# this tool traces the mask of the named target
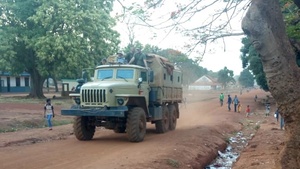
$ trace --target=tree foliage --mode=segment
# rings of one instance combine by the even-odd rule
[[[242,64],[244,69],[246,68],[250,70],[251,70],[257,83],[260,87],[261,88],[266,91],[270,91],[269,90],[265,74],[263,70],[263,68],[261,60],[258,53],[256,51],[251,44],[251,43],[247,37],[246,37],[242,39],[243,46],[240,51],[242,52],[241,56]]]
[[[240,74],[239,78],[238,79],[239,82],[242,86],[247,88],[248,87],[253,87],[254,85],[254,78],[250,71],[248,69],[244,69]]]
[[[234,74],[232,70],[230,70],[226,67],[225,67],[219,71],[218,74],[218,82],[222,84],[223,88],[227,88],[225,87],[230,83],[235,83]]]
[[[192,83],[202,76],[207,74],[208,72],[208,70],[199,65],[197,60],[195,60],[188,58],[188,56],[180,51],[172,49],[165,49],[160,51],[159,50],[158,54],[167,58],[178,67],[182,71],[183,75],[183,83],[184,85],[188,85],[191,83]]]
[[[0,50],[3,56],[2,60],[6,61],[14,71],[21,71],[25,70],[31,74],[31,96],[36,97],[43,97],[42,84],[45,78],[49,76],[63,78],[75,78],[81,75],[81,69],[89,67],[94,67],[103,58],[117,50],[118,40],[119,34],[111,28],[115,25],[115,21],[109,16],[113,6],[112,0],[93,0],[89,1],[77,0],[64,1],[46,0],[36,1],[32,0],[14,1],[0,0],[1,23],[0,30],[2,32],[0,42]]]

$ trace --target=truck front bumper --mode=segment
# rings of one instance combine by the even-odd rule
[[[90,116],[115,117],[125,117],[125,112],[129,110],[128,109],[126,106],[121,106],[117,107],[102,108],[84,109],[67,109],[61,110],[61,115],[74,116]]]

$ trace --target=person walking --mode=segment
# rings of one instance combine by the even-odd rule
[[[266,110],[265,115],[266,117],[269,116],[270,112],[270,103],[267,103],[266,106]]]
[[[228,100],[227,101],[228,107],[228,111],[231,111],[232,97],[231,99],[230,95],[228,95]]]
[[[234,106],[234,112],[237,112],[237,106],[239,102],[237,95],[236,94],[233,100]]]
[[[240,102],[239,100],[238,104],[237,108],[238,106],[238,113],[240,113],[242,108],[242,106]]]
[[[221,106],[223,106],[224,96],[224,94],[222,92],[219,97],[220,102]]]
[[[247,107],[245,111],[246,115],[246,117],[249,117],[250,113],[250,106],[248,104]]]
[[[52,117],[53,119],[55,115],[54,112],[54,108],[52,104],[51,103],[51,99],[49,98],[46,99],[46,104],[44,106],[44,118],[46,118],[48,124],[49,130],[52,130]]]

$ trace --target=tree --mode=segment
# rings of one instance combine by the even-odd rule
[[[281,152],[281,159],[280,157],[278,168],[285,168],[294,169],[299,168],[300,164],[299,156],[300,157],[299,145],[300,135],[300,98],[299,100],[300,90],[299,86],[300,84],[300,70],[296,62],[297,55],[287,35],[283,18],[279,2],[278,0],[253,0],[251,5],[247,13],[242,22],[242,29],[249,38],[257,52],[260,54],[264,71],[265,72],[270,92],[277,102],[280,114],[284,117],[285,125],[285,132],[286,140],[284,148]],[[298,5],[300,1],[299,0],[295,0],[295,4]]]
[[[243,46],[240,51],[242,52],[241,58],[243,67],[244,69],[246,68],[252,71],[253,74],[257,83],[263,90],[268,91],[270,91],[269,90],[265,74],[263,70],[263,68],[261,60],[258,53],[256,51],[249,40],[250,39],[246,37],[242,39]]]
[[[206,51],[206,44],[213,42],[219,38],[222,38],[230,36],[239,36],[243,35],[243,31],[234,28],[231,21],[239,19],[239,13],[242,12],[247,5],[247,1],[239,0],[233,0],[223,1],[215,0],[211,1],[193,0],[182,1],[178,0],[169,1],[153,0],[146,0],[144,1],[130,3],[126,3],[122,1],[118,1],[122,8],[118,16],[124,20],[128,21],[127,19],[135,16],[134,19],[130,19],[129,24],[126,22],[127,25],[135,25],[135,30],[140,27],[149,28],[149,32],[154,32],[152,38],[159,38],[163,40],[173,33],[180,33],[185,36],[188,40],[185,45],[187,50],[185,53],[189,56],[194,50],[197,54],[197,56],[200,60]],[[154,30],[163,30],[165,35],[157,35]],[[226,43],[225,42],[224,47],[225,49]]]
[[[242,86],[247,88],[248,87],[253,87],[254,85],[254,78],[253,76],[248,69],[244,69],[240,74],[239,78],[238,79],[239,82]]]
[[[117,49],[119,34],[111,28],[115,25],[115,21],[111,18],[109,13],[112,9],[112,1],[102,0],[93,0],[86,2],[82,0],[61,1],[49,0],[33,1],[35,0],[13,1],[0,0],[0,10],[1,14],[0,29],[2,32],[0,43],[0,50],[4,58],[10,65],[15,72],[26,70],[32,76],[30,96],[43,98],[43,82],[48,77],[75,77],[81,74],[81,69],[89,67],[94,67],[102,58],[107,56]]]
[[[227,84],[230,83],[235,83],[235,81],[233,77],[234,75],[233,71],[228,69],[227,67],[224,67],[224,69],[221,69],[218,73],[218,82],[220,82],[221,83],[223,88],[226,88]]]
[[[249,38],[246,37],[242,39],[243,46],[241,49],[242,54],[241,57],[243,65],[243,68],[246,68],[252,71],[252,72],[255,77],[257,83],[263,90],[268,91],[270,91],[269,90],[265,74],[261,61],[261,59],[259,55],[254,48],[249,39]],[[280,4],[284,18],[286,26],[286,31],[289,38],[292,43],[293,46],[296,53],[297,53],[297,58],[296,56],[298,66],[300,66],[300,47],[299,43],[300,37],[298,33],[297,32],[300,25],[300,19],[298,14],[297,13],[298,9],[296,5],[291,1],[293,0],[280,0]]]
[[[188,58],[188,56],[180,51],[172,49],[164,49],[160,51],[159,50],[158,54],[165,57],[171,61],[173,63],[182,71],[183,75],[183,83],[184,85],[188,85],[191,83],[192,83],[202,76],[207,74],[208,72],[208,70],[207,69],[200,66],[199,67],[198,60],[195,60]]]

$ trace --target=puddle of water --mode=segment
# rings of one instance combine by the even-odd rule
[[[239,157],[242,150],[247,146],[248,142],[254,135],[255,134],[251,134],[250,136],[246,137],[242,132],[238,132],[234,137],[230,137],[229,139],[229,143],[227,147],[224,152],[218,151],[218,155],[216,159],[209,165],[204,168],[207,169],[231,169],[232,165],[236,162],[237,158]]]

